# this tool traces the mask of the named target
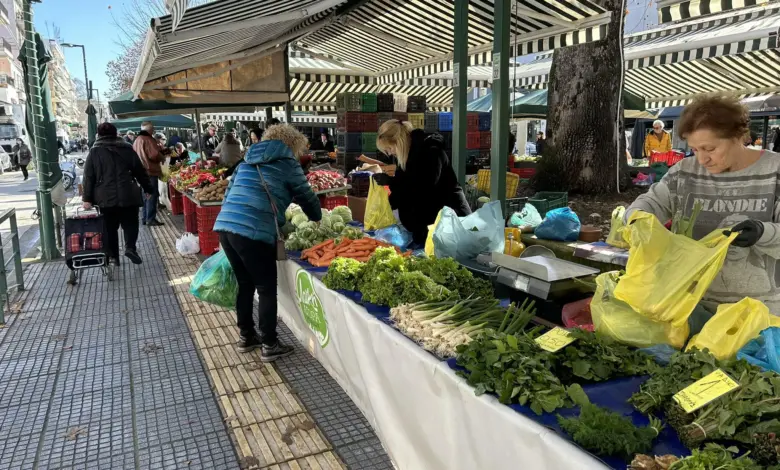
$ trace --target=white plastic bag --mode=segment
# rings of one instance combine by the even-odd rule
[[[434,230],[433,239],[435,257],[440,258],[451,257],[457,260],[473,260],[479,254],[483,252],[504,252],[504,220],[500,201],[494,201],[486,204],[470,215],[460,218],[450,207],[445,207],[441,210],[440,219]]]
[[[179,253],[183,255],[189,255],[196,254],[200,252],[199,241],[199,237],[191,233],[184,233],[181,238],[177,239],[176,244],[176,248]]]

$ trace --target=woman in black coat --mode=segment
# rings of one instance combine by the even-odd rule
[[[97,205],[104,217],[106,249],[110,264],[119,265],[119,247],[118,228],[122,227],[125,238],[125,255],[135,264],[140,264],[142,261],[136,250],[139,227],[138,213],[143,201],[139,184],[146,194],[150,194],[158,189],[153,186],[141,161],[131,145],[117,135],[117,128],[112,123],[103,123],[98,128],[98,137],[91,149],[85,163],[83,181],[83,207],[88,210]]]
[[[390,198],[391,207],[398,210],[400,220],[404,227],[412,233],[415,243],[424,243],[428,234],[428,226],[434,223],[439,212],[445,206],[452,208],[460,217],[469,215],[471,211],[444,147],[443,138],[437,134],[426,135],[424,131],[412,128],[411,123],[392,120],[385,123],[380,127],[377,138],[377,146],[379,150],[396,158],[397,166],[394,178],[381,174],[374,176],[378,183],[389,186],[391,191]]]

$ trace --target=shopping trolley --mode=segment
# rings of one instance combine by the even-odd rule
[[[108,265],[108,258],[105,249],[105,242],[104,217],[97,206],[89,210],[79,208],[65,218],[65,260],[70,272],[68,284],[76,284],[83,270],[93,268],[99,268],[110,282],[113,278],[113,273]]]

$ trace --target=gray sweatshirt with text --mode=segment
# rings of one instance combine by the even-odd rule
[[[663,224],[680,211],[684,217],[690,216],[695,202],[700,201],[703,208],[695,223],[693,233],[694,239],[700,239],[716,229],[729,228],[746,219],[761,220],[764,224],[764,232],[757,244],[750,248],[730,247],[723,268],[714,280],[703,300],[721,303],[733,303],[748,297],[763,301],[774,315],[780,315],[780,218],[780,154],[765,151],[759,160],[749,167],[739,171],[711,175],[694,157],[684,159],[670,169],[660,182],[653,184],[648,192],[638,197],[625,213],[627,218],[635,209],[653,213]]]

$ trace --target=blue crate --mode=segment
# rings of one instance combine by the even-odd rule
[[[438,112],[425,112],[424,130],[427,133],[434,133],[438,131]]]
[[[339,133],[337,136],[337,146],[340,151],[345,152],[360,152],[362,149],[362,133],[358,132],[348,132],[344,133]]]
[[[453,112],[441,112],[438,116],[438,130],[440,131],[449,132],[453,131]]]
[[[478,127],[479,131],[490,131],[492,122],[492,113],[480,112],[479,115],[479,122]]]

